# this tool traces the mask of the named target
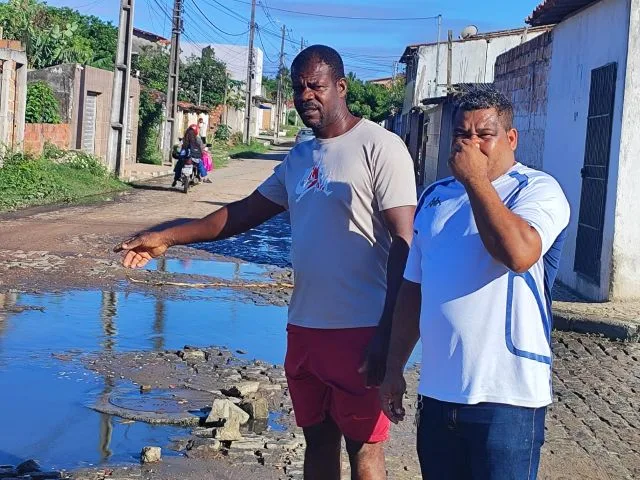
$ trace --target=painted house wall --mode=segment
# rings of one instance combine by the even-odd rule
[[[560,281],[593,300],[606,300],[609,295],[616,208],[617,180],[619,173],[629,175],[619,169],[629,26],[629,0],[603,0],[558,24],[554,30],[553,51],[549,76],[547,118],[544,145],[544,169],[556,178],[563,188],[571,206],[572,211],[568,234],[558,276]],[[584,162],[591,70],[612,62],[618,62],[616,94],[614,107],[610,162],[606,201],[600,286],[595,285],[574,272],[574,264],[582,182],[581,171]],[[634,241],[625,246],[637,250],[637,236]],[[635,157],[634,162],[637,167],[638,161]]]

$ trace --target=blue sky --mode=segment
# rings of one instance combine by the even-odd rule
[[[446,39],[447,30],[452,29],[456,37],[467,24],[476,24],[481,32],[523,26],[524,20],[535,8],[537,0],[479,2],[472,0],[460,0],[453,2],[442,0],[329,0],[323,4],[298,0],[258,0],[257,19],[261,34],[256,38],[257,46],[265,51],[265,70],[268,75],[276,72],[280,40],[278,34],[284,24],[287,28],[286,55],[289,64],[298,50],[301,37],[309,44],[320,43],[331,45],[344,55],[347,69],[366,79],[390,76],[393,70],[393,61],[399,59],[406,45],[437,40],[437,23],[435,19],[419,20],[414,18],[443,15],[442,39]],[[197,43],[214,43],[247,44],[248,36],[246,32],[250,14],[250,0],[185,0],[185,36],[182,41]],[[174,0],[136,0],[135,27],[170,37],[169,17]],[[71,7],[116,23],[119,0],[48,0],[49,5]],[[276,9],[351,17],[411,18],[411,21],[391,21],[347,20],[308,16],[280,11]],[[197,6],[219,30],[217,30],[199,13]]]

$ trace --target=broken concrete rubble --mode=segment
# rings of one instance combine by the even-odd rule
[[[161,461],[161,448],[157,447],[147,446],[142,449],[141,456],[141,464],[155,463]]]
[[[235,385],[228,389],[222,390],[222,393],[227,396],[233,397],[237,397],[242,398],[252,393],[256,393],[260,387],[260,382],[252,381],[248,381],[246,382],[242,382]]]
[[[238,425],[245,425],[250,419],[250,414],[243,410],[227,399],[215,399],[213,403],[211,411],[205,422],[206,425],[222,426],[229,420],[235,421],[234,417],[237,417],[238,421]]]
[[[264,398],[258,397],[243,401],[239,407],[249,414],[251,418],[258,420],[265,420],[269,418],[269,408],[268,401]]]

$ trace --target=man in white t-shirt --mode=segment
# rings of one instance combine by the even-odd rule
[[[392,334],[386,377],[381,389],[382,408],[393,423],[403,419],[402,397],[406,386],[402,372],[419,337],[422,341],[422,365],[419,389],[418,452],[424,478],[434,479],[535,480],[544,433],[545,407],[551,403],[551,295],[570,214],[569,206],[560,186],[551,176],[518,163],[514,157],[519,135],[512,125],[513,109],[507,98],[492,87],[472,90],[461,96],[454,115],[454,136],[450,166],[454,176],[431,185],[422,196],[416,212],[413,241],[393,321]]]
[[[200,220],[159,232],[142,234],[118,247],[126,252],[124,264],[133,268],[144,266],[150,258],[162,255],[170,246],[223,239],[251,229],[284,210],[290,213],[292,233],[292,258],[295,286],[289,310],[288,342],[285,368],[297,423],[303,428],[306,440],[305,480],[337,480],[341,479],[341,444],[344,437],[353,480],[381,480],[386,478],[383,444],[388,435],[389,421],[381,410],[377,388],[384,377],[392,315],[402,279],[413,231],[413,220],[417,199],[412,159],[401,140],[375,123],[355,117],[346,106],[347,85],[342,60],[336,50],[317,44],[306,49],[297,56],[291,67],[295,106],[306,126],[313,128],[316,139],[296,145],[270,177],[250,197],[229,205]]]

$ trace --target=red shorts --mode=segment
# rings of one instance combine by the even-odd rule
[[[345,437],[351,440],[368,443],[378,443],[387,440],[390,423],[382,411],[377,388],[366,389],[364,376],[357,372],[364,359],[366,349],[377,328],[329,329],[312,329],[289,325],[287,329],[288,333],[288,346],[285,364],[285,369],[297,424],[303,428],[309,427],[322,423],[329,415],[337,425]]]

